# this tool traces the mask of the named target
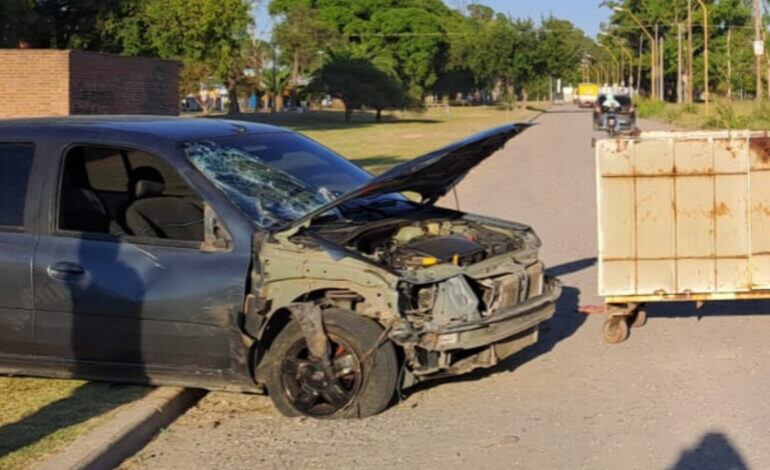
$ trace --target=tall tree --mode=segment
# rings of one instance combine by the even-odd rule
[[[375,50],[393,64],[399,79],[406,87],[414,99],[419,100],[425,92],[435,84],[445,62],[448,46],[442,19],[455,13],[440,0],[271,0],[270,13],[276,15],[284,15],[287,21],[292,21],[288,12],[312,9],[315,13],[314,17],[330,31],[347,39],[350,43],[359,44],[370,50]]]
[[[1,0],[0,5],[0,47],[16,47],[19,42],[27,42],[31,47],[44,48],[69,48],[115,52],[120,48],[109,33],[109,25],[120,19],[125,14],[125,5],[134,0]]]
[[[279,18],[273,29],[273,39],[280,46],[282,63],[290,65],[292,76],[292,83],[295,87],[299,85],[300,76],[319,66],[321,62],[321,51],[341,42],[339,36],[320,20],[317,11],[304,4],[293,5],[292,8],[282,9],[280,4],[273,3],[270,7],[270,13]]]
[[[125,53],[136,55],[146,55],[183,61],[186,71],[193,71],[197,74],[208,75],[214,80],[224,83],[228,89],[231,113],[239,112],[237,88],[242,76],[244,64],[244,49],[248,47],[251,41],[249,29],[253,22],[249,0],[136,0],[128,17],[120,26],[118,33]]]

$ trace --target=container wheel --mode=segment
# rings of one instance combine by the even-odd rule
[[[605,341],[610,344],[617,344],[626,340],[629,335],[629,327],[626,318],[621,316],[615,316],[609,318],[604,322],[603,331]]]
[[[631,328],[640,328],[646,325],[647,321],[647,314],[646,309],[642,308],[638,308],[631,318]]]

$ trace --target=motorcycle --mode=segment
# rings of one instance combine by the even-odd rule
[[[611,138],[618,134],[618,121],[616,113],[614,109],[608,111],[605,118],[606,120],[606,128],[608,133]]]

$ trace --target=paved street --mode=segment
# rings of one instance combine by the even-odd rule
[[[427,384],[409,392],[404,402],[371,419],[355,421],[323,421],[281,418],[267,397],[212,393],[156,439],[126,466],[154,468],[534,468],[646,469],[769,468],[770,442],[766,437],[770,422],[770,368],[767,363],[770,303],[722,303],[696,311],[692,305],[652,305],[649,321],[644,329],[633,330],[628,342],[610,347],[601,337],[602,315],[583,316],[576,307],[602,303],[596,292],[596,226],[593,153],[590,112],[559,106],[467,177],[458,190],[462,209],[532,224],[543,239],[542,257],[566,285],[557,314],[542,333],[540,343],[494,369],[461,378]]]

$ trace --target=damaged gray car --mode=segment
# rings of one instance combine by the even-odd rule
[[[221,390],[267,391],[282,414],[332,418],[370,416],[389,406],[398,387],[494,365],[537,340],[538,325],[552,316],[561,289],[557,280],[547,277],[538,255],[540,241],[528,226],[438,207],[434,205],[472,169],[528,126],[516,123],[491,129],[395,167],[376,178],[310,139],[279,128],[235,121],[140,117],[84,117],[0,121],[0,373],[179,385]]]

